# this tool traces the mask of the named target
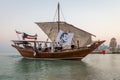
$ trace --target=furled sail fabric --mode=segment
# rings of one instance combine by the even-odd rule
[[[92,34],[78,28],[73,26],[74,25],[69,24],[65,22],[59,22],[60,26],[59,29],[65,32],[69,33],[73,33],[74,35],[72,40],[72,44],[77,45],[77,41],[79,41],[79,46],[81,47],[91,43],[92,42],[91,37],[92,36],[96,36]],[[36,22],[36,23],[47,35],[51,40],[52,41],[56,40],[56,38],[58,34],[58,22]]]

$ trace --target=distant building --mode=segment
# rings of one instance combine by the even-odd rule
[[[118,45],[117,48],[117,52],[120,52],[120,45]]]
[[[97,48],[96,49],[95,51],[102,52],[102,50],[104,50],[109,49],[108,45],[103,44]]]
[[[112,38],[109,44],[109,47],[110,51],[114,52],[115,50],[116,52],[117,43],[116,38]]]

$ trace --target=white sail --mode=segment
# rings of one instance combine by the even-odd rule
[[[59,26],[60,24],[59,29],[61,30],[68,33],[73,33],[74,35],[73,39],[72,40],[72,44],[77,45],[77,41],[79,41],[79,46],[81,47],[91,43],[92,39],[91,41],[91,36],[96,36],[83,30],[76,28],[78,27],[74,27],[74,26],[69,24],[65,22],[59,22]],[[55,41],[58,34],[58,22],[36,22],[36,23],[47,35],[51,40],[51,41]]]

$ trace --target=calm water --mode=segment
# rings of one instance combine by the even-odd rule
[[[66,60],[68,61],[63,60],[49,61],[42,60],[28,59],[23,58],[19,55],[0,55],[0,80],[120,80],[120,54],[105,54],[107,55],[99,54],[91,54],[82,60],[84,61],[74,61]]]

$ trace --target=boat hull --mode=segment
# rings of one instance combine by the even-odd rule
[[[47,60],[45,59],[50,60],[54,60],[58,59],[67,60],[81,60],[82,59],[89,54],[104,42],[105,41],[98,41],[96,42],[89,47],[77,49],[72,50],[68,51],[54,52],[36,52],[33,50],[24,49],[18,46],[14,45],[11,45],[16,48],[23,57],[28,58],[44,59]]]

